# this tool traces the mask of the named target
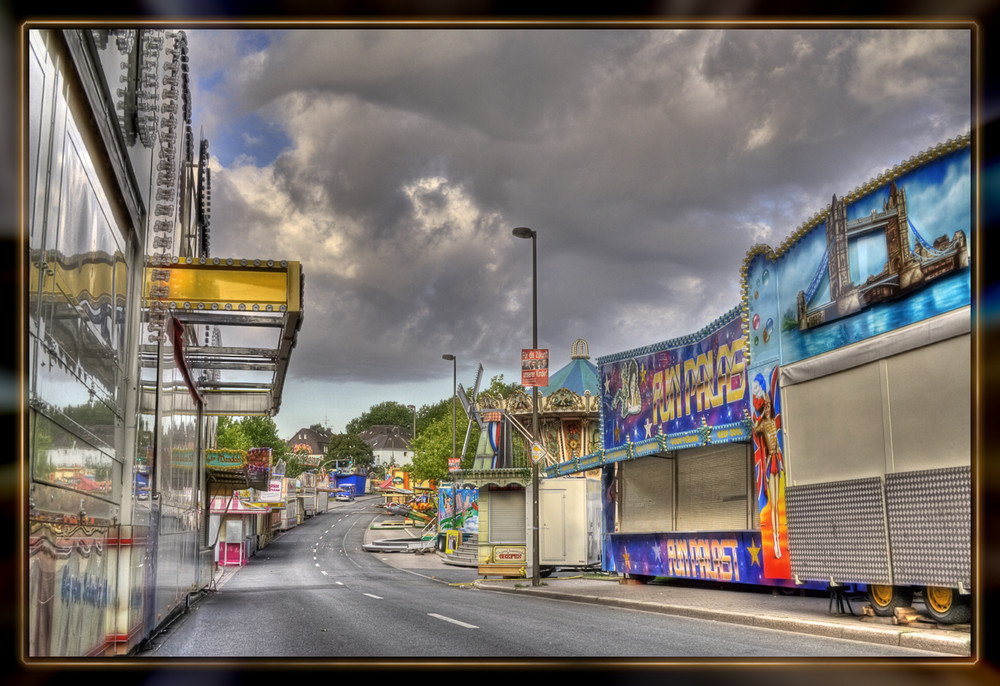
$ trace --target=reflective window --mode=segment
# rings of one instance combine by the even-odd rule
[[[60,486],[105,499],[116,500],[119,494],[121,479],[121,466],[111,455],[95,446],[81,440],[77,432],[71,432],[39,413],[31,413],[32,461],[32,475],[34,480]],[[45,503],[35,503],[39,510],[45,511]]]

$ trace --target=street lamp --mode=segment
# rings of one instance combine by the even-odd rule
[[[449,471],[456,458],[456,420],[457,412],[456,408],[457,386],[457,359],[455,355],[449,354],[444,354],[442,358],[453,362],[453,442],[452,461],[449,465]]]
[[[416,438],[416,409],[414,404],[410,404],[406,406],[413,412],[413,430],[411,440]]]
[[[532,458],[532,586],[540,586],[539,553],[539,472],[538,466]],[[532,240],[532,348],[536,350],[538,346],[537,331],[537,278],[536,243],[537,231],[526,227],[520,227],[512,229],[512,235],[519,238]],[[534,442],[538,442],[538,387],[536,384],[533,388],[532,423],[532,438]],[[533,451],[529,450],[529,456]]]

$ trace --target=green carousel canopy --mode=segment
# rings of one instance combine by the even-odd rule
[[[550,396],[555,390],[567,389],[583,397],[588,390],[593,397],[599,394],[599,369],[589,361],[589,347],[584,339],[579,339],[572,345],[571,362],[549,377],[549,385],[539,389],[542,396]]]

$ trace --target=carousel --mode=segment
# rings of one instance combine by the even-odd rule
[[[481,430],[474,468],[452,472],[455,488],[475,490],[478,504],[478,572],[483,576],[528,577],[531,538],[528,534],[531,522],[531,434],[533,397],[522,389],[505,399],[484,393],[470,399]],[[545,449],[544,468],[576,459],[600,448],[600,398],[597,366],[590,362],[588,344],[581,338],[572,344],[570,363],[549,377],[549,386],[539,388],[538,441]],[[594,474],[583,474],[569,478],[545,478],[540,483],[540,571],[545,576],[558,566],[586,567],[600,565],[600,482],[598,469]]]

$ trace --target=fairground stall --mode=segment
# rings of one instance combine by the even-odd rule
[[[270,512],[270,508],[265,504],[255,503],[256,498],[251,489],[234,492],[231,497],[215,496],[211,499],[210,509],[212,520],[210,535],[214,537],[217,558],[216,562],[221,566],[243,566],[257,551],[258,532],[263,520]]]
[[[207,449],[205,453],[207,482],[210,496],[208,537],[209,545],[215,549],[215,563],[221,565],[243,565],[260,547],[262,534],[265,540],[270,540],[264,528],[269,528],[268,518],[270,510],[266,505],[259,504],[259,498],[254,494],[268,487],[270,476],[270,449],[235,450]]]
[[[210,505],[205,451],[216,445],[216,416],[274,415],[279,409],[286,370],[301,321],[302,276],[297,262],[210,257],[210,180],[208,142],[194,137],[186,33],[158,28],[23,26],[24,68],[25,289],[26,303],[24,568],[24,659],[120,655],[130,652],[185,608],[213,580],[214,551],[209,544]],[[240,345],[245,333],[259,345]]]
[[[602,384],[602,434],[604,449],[551,470],[556,473],[598,467],[603,470],[604,510],[604,569],[644,581],[660,576],[749,584],[774,583],[793,585],[771,572],[764,549],[756,499],[742,311],[737,307],[694,334],[599,358]]]
[[[757,245],[747,254],[742,281],[747,330],[748,386],[759,478],[764,560],[779,565],[781,576],[800,582],[825,581],[834,584],[865,583],[875,613],[889,616],[921,592],[928,613],[939,622],[969,622],[972,590],[971,521],[972,388],[971,239],[974,234],[970,137],[939,145],[886,172],[843,198],[834,197],[829,208],[806,223],[776,250]]]

